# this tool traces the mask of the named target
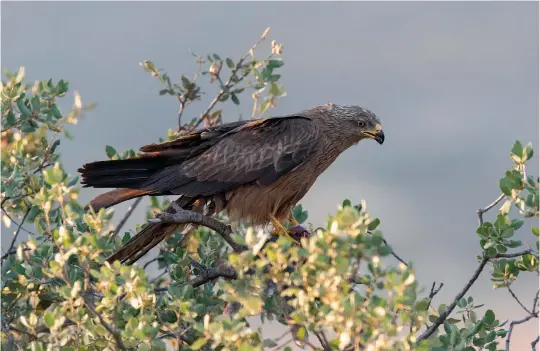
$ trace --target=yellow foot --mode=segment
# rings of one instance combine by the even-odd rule
[[[283,226],[283,224],[273,216],[270,217],[271,222],[274,227],[274,229],[271,233],[271,235],[275,235],[279,236],[280,235],[284,235],[289,236],[289,230]]]

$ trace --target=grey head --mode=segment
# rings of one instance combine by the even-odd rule
[[[373,139],[380,144],[384,144],[385,136],[379,119],[375,113],[368,109],[357,105],[339,105],[330,103],[319,107],[321,109],[327,113],[337,123],[336,127],[346,132],[355,134],[359,140],[368,138]]]

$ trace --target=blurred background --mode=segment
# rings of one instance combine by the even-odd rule
[[[476,210],[487,205],[499,195],[498,180],[511,164],[508,153],[515,140],[532,143],[538,152],[538,44],[538,2],[333,2],[329,3],[183,2],[1,2],[1,66],[13,72],[24,65],[28,79],[66,79],[81,95],[84,103],[98,103],[72,131],[74,141],[63,140],[60,149],[67,172],[74,174],[83,163],[106,158],[104,148],[107,143],[120,151],[152,143],[177,126],[177,101],[169,96],[158,96],[161,84],[139,66],[139,62],[150,59],[174,79],[194,73],[195,61],[188,49],[200,55],[212,52],[239,59],[270,25],[269,37],[284,45],[282,81],[288,94],[268,116],[292,113],[323,103],[358,104],[373,110],[380,118],[387,138],[383,146],[369,140],[348,150],[324,173],[301,202],[309,212],[311,224],[322,225],[345,197],[358,204],[364,198],[372,215],[381,218],[381,230],[399,255],[414,262],[418,278],[428,290],[434,280],[445,283],[434,304],[448,303],[466,283],[477,265],[478,244]],[[489,278],[489,272],[485,271],[470,292],[476,301],[494,309],[501,319],[523,318],[523,312],[505,289],[493,290]],[[512,345],[515,350],[529,349],[538,332],[538,320],[515,327]],[[514,289],[522,300],[530,304],[538,286],[538,277],[532,274],[519,280]],[[225,108],[225,122],[251,117],[251,101],[246,95],[239,106],[228,103]],[[215,93],[211,90],[183,113],[186,121],[199,116]],[[139,206],[124,229],[132,229],[144,220],[145,206]],[[81,201],[85,203],[100,192],[93,189],[82,189]],[[12,229],[3,228],[2,247],[5,251]],[[131,203],[116,206],[117,222]],[[530,239],[530,222],[521,229],[522,237]],[[537,173],[538,164],[536,156],[529,173]],[[271,327],[269,335],[279,334]]]

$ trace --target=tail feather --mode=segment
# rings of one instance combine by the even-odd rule
[[[148,156],[122,160],[117,160],[99,161],[86,164],[78,170],[82,176],[81,184],[85,187],[104,188],[139,188],[149,178],[157,172],[166,167],[171,161],[162,157]]]
[[[185,231],[191,224],[183,224],[181,225],[169,223],[148,223],[119,250],[115,253],[107,258],[107,262],[111,263],[117,260],[124,264],[130,265],[137,261],[149,251],[172,234],[177,230]],[[202,212],[202,206],[196,206],[199,202],[187,197],[181,197],[174,202],[184,209]],[[168,206],[164,212],[173,213],[175,212],[172,206]]]
[[[151,194],[152,192],[149,190],[125,189],[118,189],[99,195],[89,202],[85,209],[87,210],[91,207],[96,213],[102,208],[107,208],[119,203],[125,201],[142,196]]]

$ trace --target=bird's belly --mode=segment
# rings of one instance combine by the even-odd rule
[[[313,184],[315,180],[303,176],[302,172],[291,172],[271,184],[262,186],[255,184],[246,185],[238,188],[230,192],[225,196],[228,198],[226,209],[230,220],[234,222],[243,222],[254,226],[267,224],[272,216],[281,221],[287,220],[291,210],[296,204],[307,192]]]

